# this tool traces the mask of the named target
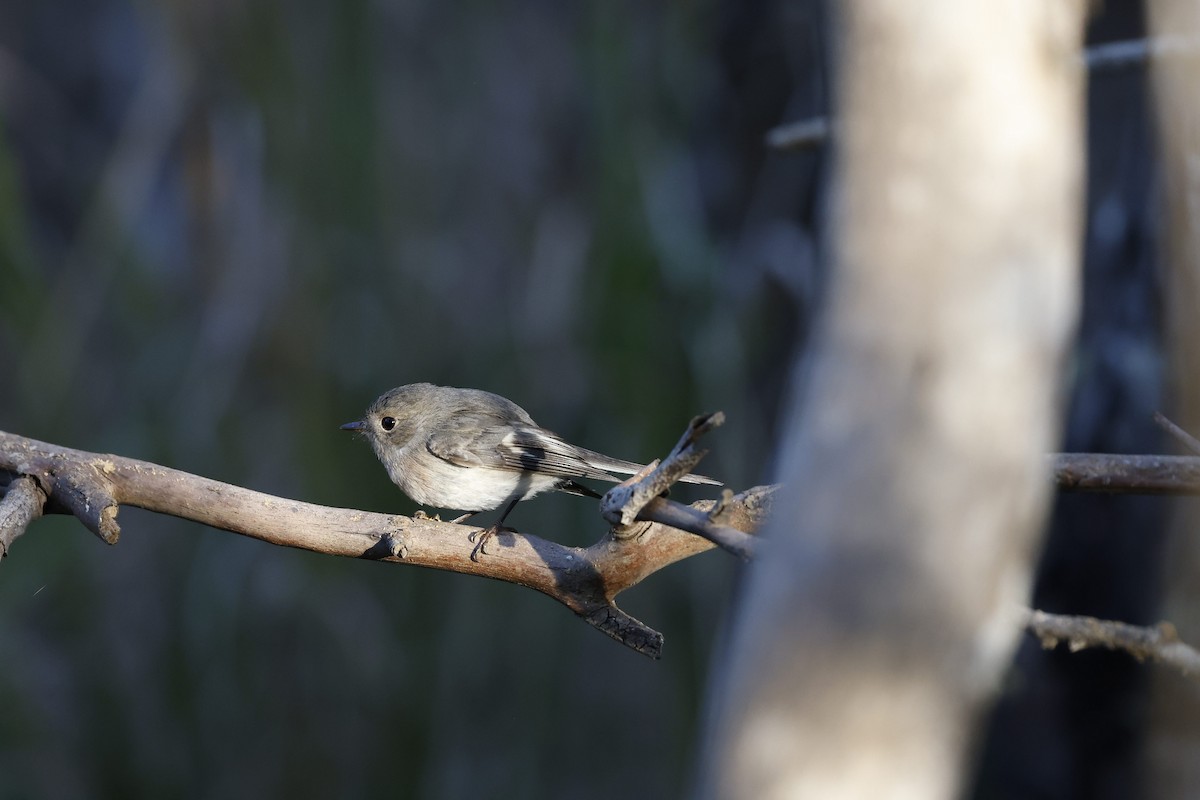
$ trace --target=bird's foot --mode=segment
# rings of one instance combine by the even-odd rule
[[[471,553],[471,560],[478,563],[480,555],[487,555],[485,547],[487,542],[498,534],[502,532],[516,533],[515,529],[509,528],[497,523],[485,529],[478,529],[468,534],[468,541],[476,545]]]

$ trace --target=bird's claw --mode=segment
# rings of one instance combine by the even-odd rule
[[[478,563],[480,555],[487,555],[485,547],[490,540],[502,532],[516,533],[515,529],[500,525],[494,525],[485,529],[477,529],[468,534],[468,540],[475,545],[470,555],[471,560]]]
[[[486,555],[485,545],[487,537],[481,537],[473,549],[470,556],[472,561],[478,563],[480,559],[478,558],[481,554]]]

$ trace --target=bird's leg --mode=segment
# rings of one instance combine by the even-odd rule
[[[505,529],[503,525],[504,520],[513,509],[515,505],[521,498],[517,496],[510,501],[496,522],[491,526],[485,529],[475,531],[468,535],[468,540],[476,545],[471,554],[471,560],[478,562],[480,553],[486,555],[485,544],[493,537]]]
[[[479,511],[471,511],[463,514],[450,521],[453,524],[458,524],[463,522],[483,512]]]

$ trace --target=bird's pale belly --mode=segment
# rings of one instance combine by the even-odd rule
[[[527,498],[553,488],[561,482],[560,478],[526,472],[518,473],[510,471],[477,467],[466,468],[439,461],[432,465],[427,462],[426,474],[420,475],[403,470],[399,465],[387,464],[389,476],[408,496],[419,504],[462,511],[480,511],[493,509],[514,497]]]

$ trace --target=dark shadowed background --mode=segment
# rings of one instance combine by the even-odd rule
[[[276,2],[130,3],[117,0],[10,0],[0,6],[0,429],[90,451],[112,451],[309,502],[408,513],[416,508],[390,484],[368,448],[337,429],[390,386],[421,380],[488,389],[510,397],[569,440],[628,459],[665,454],[694,413],[721,408],[729,417],[702,469],[740,489],[771,478],[775,408],[823,284],[819,227],[830,152],[772,153],[762,143],[769,128],[830,109],[826,12],[813,2],[592,3]],[[187,796],[662,797],[685,791],[708,669],[738,573],[731,558],[711,552],[660,573],[622,598],[622,606],[667,635],[665,658],[656,664],[608,640],[541,595],[479,579],[289,551],[127,508],[120,545],[107,549],[72,519],[40,520],[0,567],[0,797]],[[1092,84],[1086,298],[1066,448],[1123,452],[1162,450],[1149,414],[1163,403],[1153,136],[1141,69],[1098,75]],[[1127,797],[1136,791],[1149,669],[1117,654],[1047,655],[1027,641],[987,740],[979,797]],[[1062,501],[1037,592],[1042,608],[1153,621],[1162,501],[1087,497]],[[590,544],[605,530],[592,503],[557,495],[521,505],[510,520],[517,528],[569,544]],[[1108,2],[1092,28],[1097,42],[1140,35],[1139,6]]]

